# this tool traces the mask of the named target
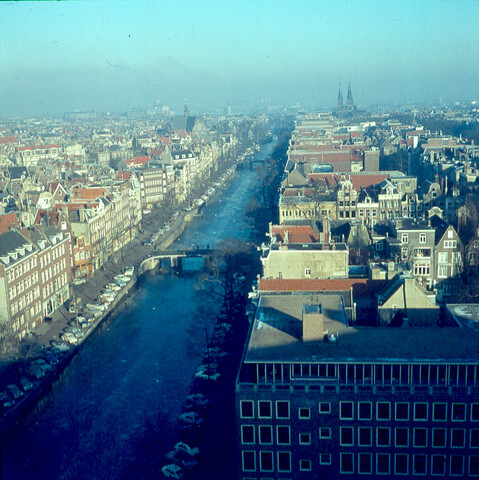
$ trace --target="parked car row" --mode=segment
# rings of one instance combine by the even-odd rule
[[[221,375],[218,371],[221,364],[227,357],[227,352],[221,347],[226,347],[231,340],[232,328],[229,323],[223,322],[215,326],[212,340],[203,355],[203,362],[197,370],[195,374],[196,378],[208,381],[217,381]],[[184,407],[184,411],[179,417],[182,432],[186,435],[188,433],[191,439],[195,437],[195,432],[205,424],[210,404],[208,399],[202,392],[196,392],[188,395]],[[187,443],[179,442],[166,455],[167,460],[172,463],[165,464],[162,469],[163,476],[167,478],[180,479],[184,479],[188,472],[197,467],[197,461],[196,456],[200,453],[198,448],[191,448]],[[203,384],[197,384],[201,388]]]

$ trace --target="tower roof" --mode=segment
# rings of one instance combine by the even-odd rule
[[[348,86],[347,103],[348,106],[353,106],[353,99],[351,87],[351,83],[349,82]]]

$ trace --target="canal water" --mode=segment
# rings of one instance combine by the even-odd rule
[[[129,298],[121,312],[87,339],[81,349],[33,412],[27,415],[1,447],[1,476],[3,480],[104,479],[161,478],[161,472],[148,466],[161,464],[161,459],[173,444],[178,428],[177,420],[192,383],[203,352],[204,333],[197,327],[199,302],[194,287],[199,273],[193,260],[184,264],[185,272],[179,276],[160,273],[143,275],[136,294]],[[182,245],[209,245],[213,248],[220,240],[232,237],[248,241],[250,228],[244,217],[245,208],[258,184],[257,172],[245,168],[239,172],[216,201],[204,208],[203,216],[188,226],[177,244]],[[271,154],[273,145],[268,143],[255,157],[261,160]]]

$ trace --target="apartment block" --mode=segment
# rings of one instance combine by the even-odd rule
[[[469,306],[472,310],[465,311],[463,305],[450,310],[449,326],[432,325],[414,328],[355,327],[350,325],[348,298],[334,294],[296,294],[261,295],[250,330],[236,383],[236,408],[239,450],[239,478],[243,480],[286,479],[421,478],[474,478],[479,476],[479,354],[477,346],[479,306]]]

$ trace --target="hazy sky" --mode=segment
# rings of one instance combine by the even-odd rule
[[[475,0],[324,1],[276,0],[234,1],[169,0],[148,2],[130,1],[20,2],[0,3],[0,115],[57,114],[73,110],[122,110],[153,105],[156,98],[180,110],[187,96],[191,111],[198,112],[245,102],[252,104],[268,99],[274,104],[297,103],[334,107],[339,79],[343,84],[343,93],[351,79],[355,103],[361,105],[410,101],[470,99],[479,96],[479,2]]]

